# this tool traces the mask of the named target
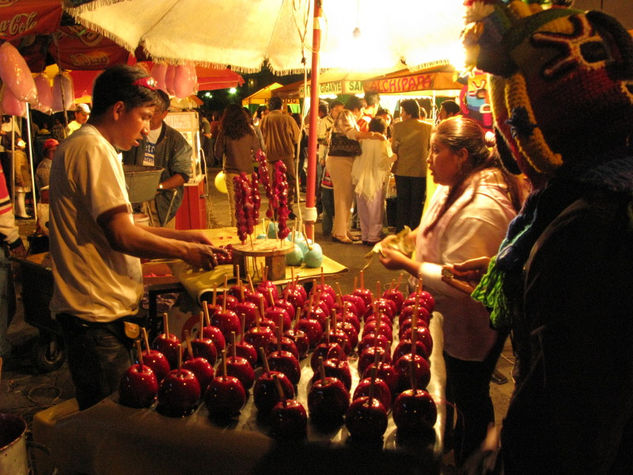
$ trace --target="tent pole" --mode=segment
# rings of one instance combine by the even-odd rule
[[[313,39],[311,71],[311,87],[310,110],[308,148],[308,161],[306,195],[306,233],[309,239],[314,239],[314,225],[317,216],[316,207],[316,182],[317,123],[319,104],[319,61],[321,37],[322,7],[322,0],[314,0]]]
[[[31,115],[30,104],[26,102],[27,133],[28,141],[29,158],[31,173],[30,172],[31,180],[33,203],[33,216],[37,218],[37,202],[35,184],[35,173],[33,153],[33,143],[32,136],[31,119]]]

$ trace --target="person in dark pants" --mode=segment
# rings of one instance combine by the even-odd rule
[[[396,230],[400,231],[406,226],[414,230],[419,224],[425,199],[426,181],[426,159],[428,155],[432,126],[420,119],[420,108],[417,102],[412,99],[402,100],[400,106],[401,122],[394,124],[393,128],[392,145],[393,152],[398,156],[392,170],[396,180],[397,202]]]
[[[119,65],[106,70],[94,82],[92,115],[87,123],[61,144],[52,163],[50,179],[50,253],[52,258],[54,286],[50,307],[52,313],[62,326],[68,354],[69,365],[80,409],[88,408],[117,390],[120,378],[131,363],[130,352],[131,340],[138,336],[137,316],[143,291],[143,275],[140,258],[179,258],[196,268],[212,269],[217,263],[214,252],[224,252],[213,247],[207,237],[200,231],[181,231],[134,224],[122,164],[117,152],[134,147],[148,134],[157,99],[155,81],[142,68]]]

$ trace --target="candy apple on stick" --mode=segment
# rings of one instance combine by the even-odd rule
[[[227,292],[225,288],[223,295],[224,297],[221,311],[215,313],[211,319],[211,325],[219,328],[227,341],[230,338],[231,332],[239,332],[240,328],[240,322],[239,318],[235,312],[227,308]]]
[[[277,376],[278,380],[281,384],[284,390],[284,394],[288,397],[294,397],[295,392],[294,387],[288,378],[282,373],[270,369],[264,349],[260,348],[260,354],[265,372],[256,380],[253,390],[254,401],[255,405],[260,412],[264,414],[268,413],[275,405],[279,400],[279,393],[276,388],[273,376]]]
[[[395,399],[393,406],[393,417],[399,433],[408,434],[419,434],[425,431],[430,431],[437,419],[437,409],[434,401],[431,395],[427,391],[417,388],[415,377],[410,380],[411,388],[404,391]],[[410,368],[409,374],[414,375],[414,369]],[[413,366],[413,361],[409,363]]]
[[[323,366],[325,373],[328,377],[333,377],[341,381],[349,393],[351,386],[351,372],[348,361],[334,358],[324,360],[322,367]],[[312,379],[313,383],[321,376],[319,372],[316,372]]]
[[[324,366],[321,364],[319,369],[320,373],[320,378],[313,383],[308,394],[308,406],[310,417],[317,427],[328,429],[340,425],[343,416],[346,412],[349,406],[349,393],[341,381],[333,377],[326,376]]]
[[[236,348],[236,336],[235,332],[232,332],[231,337],[231,348],[232,352],[231,356],[227,358],[226,365],[228,375],[237,377],[242,384],[243,388],[247,391],[252,387],[255,378],[254,371],[247,359],[237,355]]]
[[[149,344],[147,330],[142,326],[143,339],[145,343],[146,350],[142,352],[142,357],[146,366],[149,366],[153,371],[159,383],[169,372],[170,368],[169,362],[163,354],[156,350],[152,350]]]
[[[389,363],[381,360],[378,364],[372,363],[370,366],[366,368],[363,374],[363,378],[371,377],[372,368],[376,368],[376,373],[378,378],[382,379],[388,386],[392,394],[392,395],[396,393],[398,388],[399,379],[399,375],[395,368]]]
[[[263,275],[263,279],[258,286],[257,290],[264,295],[268,295],[269,289],[273,294],[274,299],[277,300],[279,296],[278,290],[276,286],[272,281],[268,280],[268,268],[264,267]]]
[[[220,352],[225,348],[226,344],[225,338],[220,329],[216,327],[211,325],[211,322],[208,307],[205,305],[203,305],[203,312],[205,317],[205,321],[206,325],[202,328],[202,332],[203,338],[207,338],[212,340],[216,348],[216,352]]]
[[[307,415],[304,407],[299,402],[294,399],[288,399],[277,375],[273,375],[273,379],[279,394],[280,401],[272,408],[270,420],[272,433],[275,437],[286,440],[294,440],[306,437],[307,423]]]
[[[227,375],[226,359],[226,348],[223,353],[221,372],[210,384],[205,397],[205,403],[211,417],[216,419],[223,420],[238,415],[246,400],[246,393],[239,379],[233,376]]]
[[[151,367],[144,364],[143,355],[140,343],[137,339],[136,344],[139,362],[133,365],[125,372],[120,381],[119,390],[119,402],[124,405],[135,408],[145,408],[150,406],[156,399],[159,387],[157,379]]]
[[[263,292],[264,288],[260,284],[256,289],[254,288],[251,275],[248,275],[249,285],[251,290],[246,297],[247,301],[248,301],[258,306],[260,301],[268,292]],[[273,295],[276,295],[277,289],[273,286],[274,290]]]
[[[326,324],[325,341],[322,341],[314,350],[311,357],[310,363],[312,370],[317,373],[321,364],[321,359],[326,360],[333,358],[340,359],[346,359],[346,355],[343,349],[339,343],[330,340],[330,323],[329,320]]]
[[[260,314],[264,315],[264,309],[263,298],[260,302],[260,312],[256,315],[255,326],[249,329],[244,336],[244,340],[251,344],[258,352],[260,347],[265,350],[274,338],[274,331],[268,327],[260,326]]]
[[[214,371],[212,366],[207,359],[201,356],[195,356],[195,352],[192,346],[192,342],[188,331],[185,331],[186,344],[188,353],[188,359],[182,364],[182,368],[193,372],[197,379],[200,386],[201,393],[204,394],[208,386],[213,379],[214,375]]]
[[[290,328],[292,320],[289,314],[285,308],[275,305],[275,300],[273,295],[270,290],[268,293],[270,304],[265,310],[264,316],[268,319],[278,322],[281,320],[285,328]]]
[[[413,338],[411,348],[412,352],[404,355],[397,360],[395,364],[395,367],[399,375],[399,385],[402,390],[410,388],[409,384],[413,380],[415,380],[415,387],[420,387],[425,388],[428,384],[430,380],[430,366],[427,360],[416,353],[416,342]]]
[[[240,319],[241,321],[240,340],[235,342],[235,350],[237,355],[242,357],[246,359],[254,369],[255,365],[256,366],[258,359],[257,351],[254,346],[244,340],[245,330],[245,325],[244,318],[243,315]],[[229,351],[232,353],[232,349]]]
[[[277,341],[278,349],[268,355],[268,362],[271,369],[277,371],[284,373],[293,384],[298,384],[301,374],[301,369],[297,358],[290,352],[282,349],[283,324],[282,323],[278,329]]]
[[[376,333],[371,333],[364,336],[358,345],[358,352],[361,353],[366,349],[371,347],[378,346],[384,348],[385,350],[389,350],[391,346],[391,342],[384,335]]]
[[[376,376],[376,368],[374,367],[371,372],[372,376],[369,378],[362,379],[358,384],[354,392],[352,400],[355,400],[361,397],[370,395],[370,392],[373,388],[373,395],[380,400],[384,408],[388,411],[391,406],[391,400],[392,402],[391,392],[387,384],[382,380]]]
[[[304,358],[307,354],[309,347],[310,343],[308,338],[305,332],[298,328],[297,329],[297,324],[300,318],[301,314],[301,309],[297,309],[297,312],[294,321],[294,327],[289,329],[284,332],[284,336],[291,338],[294,342],[296,347],[299,354],[299,358]]]
[[[213,288],[211,303],[205,300],[202,306],[207,308],[207,313],[205,313],[205,317],[209,316],[209,321],[206,322],[209,324],[210,318],[212,316],[218,311],[222,311],[222,306],[217,304],[217,287]]]
[[[400,272],[397,283],[396,284],[393,280],[388,289],[385,290],[382,297],[393,301],[396,305],[396,309],[398,314],[400,312],[404,301],[404,297],[401,291],[399,290],[403,276]]]
[[[163,320],[164,332],[156,337],[153,342],[153,347],[164,355],[167,359],[171,368],[175,368],[178,363],[178,356],[180,349],[180,341],[177,336],[169,332],[168,317],[167,313],[163,313]]]
[[[201,389],[198,380],[192,371],[182,368],[182,347],[179,347],[177,369],[172,370],[161,383],[158,395],[158,402],[157,411],[164,415],[175,417],[182,417],[190,414],[194,411],[199,399],[201,395]]]
[[[205,338],[203,334],[199,331],[198,337],[192,340],[190,344],[193,350],[192,355],[196,357],[202,357],[206,359],[210,363],[208,364],[214,365],[217,359],[217,350],[213,342],[210,338]],[[200,328],[203,328],[204,318],[202,311],[200,314]]]
[[[365,288],[364,277],[364,272],[362,269],[359,274],[360,278],[360,288],[358,288],[353,291],[353,295],[360,297],[364,302],[366,306],[370,306],[373,299],[373,296],[371,290]]]
[[[370,383],[368,396],[362,396],[352,402],[346,414],[345,421],[346,426],[351,434],[352,438],[363,440],[380,440],[382,437],[387,427],[387,412],[384,406],[378,398],[374,397],[375,375],[374,369]]]

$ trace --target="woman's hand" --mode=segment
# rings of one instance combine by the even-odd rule
[[[468,260],[461,263],[443,266],[442,273],[442,280],[446,283],[463,292],[470,294],[475,288],[487,270],[490,262],[490,257],[480,257],[474,259]]]
[[[394,270],[405,270],[417,277],[417,271],[419,264],[403,254],[400,251],[383,246],[381,251],[378,257],[380,261],[387,269]]]

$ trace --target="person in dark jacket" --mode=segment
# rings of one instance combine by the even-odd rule
[[[168,95],[161,90],[156,90],[158,98],[154,114],[150,122],[150,131],[148,135],[139,141],[139,145],[123,153],[123,164],[163,168],[156,196],[153,202],[150,202],[151,219],[152,225],[174,228],[175,222],[174,218],[178,209],[181,205],[184,193],[184,185],[189,179],[191,172],[192,149],[181,133],[166,124],[164,120],[168,113],[170,101]]]

